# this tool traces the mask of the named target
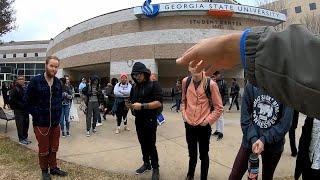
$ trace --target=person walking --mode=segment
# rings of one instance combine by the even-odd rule
[[[255,87],[249,83],[247,83],[244,92],[241,111],[241,127],[243,134],[241,146],[235,159],[229,179],[230,180],[237,180],[241,179],[248,168],[248,161],[251,153],[255,153],[262,156],[262,179],[267,180],[272,180],[274,172],[281,157],[281,155],[284,149],[285,135],[290,130],[293,113],[293,109],[286,106],[262,90]]]
[[[159,163],[157,150],[156,145],[156,133],[158,124],[157,123],[157,117],[159,108],[161,108],[162,104],[162,100],[163,96],[161,88],[157,81],[150,81],[150,72],[142,62],[136,62],[133,66],[131,74],[132,78],[135,83],[131,90],[130,95],[130,100],[131,104],[128,105],[131,109],[135,119],[136,130],[139,142],[141,146],[143,161],[144,162],[142,166],[136,170],[136,174],[141,174],[152,169],[152,180],[159,180],[160,176],[159,169]]]
[[[117,127],[115,133],[118,134],[120,133],[120,128],[122,120],[123,122],[125,131],[129,131],[130,130],[127,125],[127,120],[128,108],[126,105],[126,104],[129,100],[129,98],[132,86],[128,82],[128,78],[127,74],[123,73],[120,76],[120,82],[115,85],[114,90],[114,94],[116,98],[115,101],[116,111],[117,123]]]
[[[85,96],[87,109],[86,118],[86,127],[87,133],[86,131],[86,136],[90,138],[91,134],[90,130],[92,130],[92,134],[96,132],[96,125],[98,118],[99,115],[100,117],[100,112],[99,108],[100,104],[103,104],[104,98],[104,97],[100,88],[99,79],[99,77],[97,76],[92,76],[90,79],[90,83],[86,85],[86,86],[82,91]]]
[[[27,110],[26,102],[24,98],[25,90],[25,80],[24,76],[20,75],[17,78],[16,84],[15,88],[11,90],[10,97],[10,106],[12,110],[13,108],[14,113],[17,130],[19,141],[19,143],[23,145],[27,145],[31,143],[31,142],[32,141],[28,140],[29,120],[29,114]]]
[[[68,82],[67,84],[66,78],[61,78],[62,88],[62,110],[60,122],[61,129],[62,133],[62,137],[70,136],[70,121],[69,117],[70,111],[71,101],[73,96],[72,95],[72,90],[69,84]]]
[[[239,105],[238,100],[240,89],[239,85],[236,80],[236,78],[232,78],[232,83],[231,88],[230,95],[232,98],[228,111],[229,113],[234,103],[236,104],[237,111],[239,111]]]
[[[189,166],[187,175],[186,180],[193,180],[198,157],[197,154],[199,145],[199,149],[201,164],[201,180],[205,180],[207,179],[210,161],[208,151],[209,153],[209,148],[211,133],[211,125],[218,120],[221,115],[223,111],[223,107],[221,97],[219,93],[219,89],[217,85],[214,81],[207,77],[206,77],[204,72],[196,73],[194,68],[190,67],[189,66],[189,70],[192,75],[183,79],[182,86],[182,105],[181,109],[182,113],[182,117],[185,123],[186,135],[186,140],[188,145],[189,159]]]
[[[62,106],[62,88],[60,80],[55,76],[57,73],[59,65],[59,58],[55,56],[47,56],[45,64],[45,73],[32,78],[27,88],[26,95],[27,108],[31,115],[32,115],[34,131],[36,138],[38,142],[39,152],[39,164],[42,171],[42,180],[51,180],[51,175],[63,176],[67,176],[69,174],[57,167],[57,154],[59,146],[60,132],[60,122]]]

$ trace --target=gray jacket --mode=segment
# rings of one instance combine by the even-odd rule
[[[242,36],[240,44],[241,58],[248,80],[254,85],[266,91],[271,95],[280,101],[298,111],[313,117],[320,118],[319,104],[320,100],[320,38],[315,36],[301,25],[291,25],[282,32],[275,32],[274,27],[262,27],[252,28],[251,32],[245,31]]]

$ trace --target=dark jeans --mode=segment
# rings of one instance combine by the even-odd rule
[[[244,175],[248,168],[248,161],[249,157],[252,152],[252,150],[241,145],[241,146],[234,162],[233,167],[231,173],[229,177],[229,180],[237,180],[242,179],[243,175]],[[261,155],[262,157],[262,179],[265,180],[271,180],[273,179],[273,175],[277,165],[281,157],[282,151],[280,152],[263,151]]]
[[[120,126],[122,121],[123,118],[124,124],[125,125],[127,125],[127,118],[128,110],[125,106],[125,102],[124,101],[120,103],[118,103],[116,114],[117,120],[117,126]]]
[[[233,105],[233,103],[235,103],[238,111],[239,109],[238,97],[238,93],[237,95],[232,95],[232,99],[229,109],[230,111]]]
[[[309,168],[307,171],[302,171],[302,179],[305,180],[313,180],[320,179],[320,170],[317,170]]]
[[[207,179],[209,166],[210,161],[208,151],[209,153],[209,146],[211,134],[211,127],[210,125],[204,126],[192,126],[187,123],[185,123],[186,135],[186,140],[188,145],[189,157],[189,164],[188,175],[190,176],[194,176],[194,175],[197,162],[198,143],[199,145],[199,149],[201,164],[201,180],[205,180]]]
[[[86,121],[87,131],[90,131],[92,125],[92,129],[95,129],[98,118],[99,115],[100,117],[99,107],[99,103],[97,102],[88,102],[86,118]]]
[[[47,170],[49,166],[52,169],[57,167],[57,159],[56,157],[59,146],[60,132],[60,126],[59,125],[50,128],[46,127],[42,127],[34,126],[34,131],[36,138],[38,142],[39,154],[39,162],[40,168],[43,170]]]
[[[60,122],[61,130],[63,133],[66,132],[69,132],[70,126],[69,116],[70,110],[70,106],[68,105],[62,105],[62,110]],[[65,125],[66,127],[66,131],[65,130]]]
[[[19,141],[20,141],[24,140],[28,138],[29,121],[29,114],[26,112],[22,110],[14,110],[15,121],[16,123],[17,130]]]
[[[176,111],[180,110],[181,99],[175,99],[176,102],[175,103],[171,108],[171,109],[175,107],[176,107]]]
[[[154,119],[136,118],[135,122],[138,139],[141,146],[141,147],[143,158],[144,163],[149,164],[150,164],[150,158],[151,160],[152,169],[153,168],[155,169],[159,167],[158,161],[158,155],[156,147],[156,140],[157,122],[155,118]]]

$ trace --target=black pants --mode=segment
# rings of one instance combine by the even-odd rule
[[[297,127],[299,115],[299,112],[298,111],[294,111],[292,122],[291,129],[290,127],[289,133],[289,137],[290,143],[291,153],[293,154],[297,154],[296,140],[295,135],[295,131]]]
[[[144,163],[149,164],[150,164],[150,158],[152,167],[153,168],[155,169],[159,167],[158,159],[158,155],[156,147],[156,139],[157,123],[156,118],[152,119],[138,118],[136,118],[135,122],[138,139],[141,146],[141,147],[143,158]]]
[[[24,140],[28,138],[29,121],[29,117],[28,113],[22,110],[14,110],[15,119],[18,135],[19,141]]]
[[[237,95],[232,95],[232,99],[229,109],[230,111],[233,105],[233,103],[235,103],[238,111],[239,109],[238,97],[238,93]]]
[[[86,118],[87,131],[90,131],[92,125],[92,129],[95,129],[96,128],[96,124],[98,119],[98,116],[100,116],[99,107],[99,103],[97,102],[88,102]]]
[[[117,126],[120,126],[123,119],[124,125],[127,125],[127,118],[128,110],[125,106],[125,102],[124,101],[120,103],[118,103],[116,115],[117,119]]]
[[[243,146],[241,146],[234,162],[233,167],[231,173],[229,177],[229,180],[237,180],[242,179],[243,175],[244,175],[248,168],[248,161],[249,157],[252,152],[252,150]],[[282,151],[280,152],[263,151],[261,155],[262,157],[262,179],[265,180],[271,180],[273,179],[273,175],[277,165],[281,157]]]
[[[186,140],[188,145],[189,157],[189,164],[188,175],[190,176],[194,176],[194,174],[197,162],[198,145],[199,143],[199,149],[201,164],[201,180],[206,180],[208,175],[209,163],[210,163],[209,156],[208,151],[209,153],[209,146],[211,134],[211,127],[210,125],[204,126],[192,126],[187,123],[185,123],[186,135]]]

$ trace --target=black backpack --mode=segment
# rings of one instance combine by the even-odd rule
[[[212,112],[214,109],[213,104],[211,96],[210,84],[211,78],[207,77],[207,88],[205,89],[205,93],[209,101],[210,109]],[[187,92],[187,90],[191,82],[192,78],[193,77],[189,76],[187,78],[185,89],[185,96]]]

